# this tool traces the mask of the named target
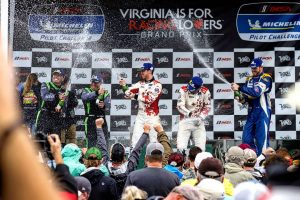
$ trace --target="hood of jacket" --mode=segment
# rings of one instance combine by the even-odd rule
[[[68,144],[63,148],[61,153],[64,161],[66,162],[67,161],[79,161],[80,157],[81,159],[82,153],[82,152],[80,148],[75,144],[69,143],[71,144]]]
[[[103,172],[100,171],[99,168],[93,167],[89,167],[91,168],[87,168],[84,172],[81,173],[81,177],[82,176],[88,179],[90,182],[92,186],[98,184],[100,180],[101,180],[104,175]]]

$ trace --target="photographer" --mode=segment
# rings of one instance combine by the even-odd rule
[[[15,91],[14,85],[9,83],[15,83],[14,77],[15,79],[13,68],[10,61],[8,61],[8,56],[4,56],[1,50],[0,55],[0,63],[2,64],[0,68],[0,149],[0,181],[1,185],[0,200],[10,200],[14,199],[23,200],[30,200],[34,199],[43,200],[58,200],[62,199],[59,195],[54,184],[50,184],[49,180],[49,176],[47,173],[35,159],[34,147],[27,136],[28,132],[20,124],[21,116],[18,109],[17,98]],[[21,152],[12,156],[12,152],[16,151]],[[0,40],[0,48],[2,44]]]

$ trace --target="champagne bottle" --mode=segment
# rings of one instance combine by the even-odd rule
[[[241,101],[244,99],[240,91],[236,90],[235,92],[234,90],[234,99],[235,99],[240,102]]]

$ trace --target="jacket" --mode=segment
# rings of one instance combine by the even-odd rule
[[[92,168],[89,168],[80,175],[86,178],[90,181],[92,188],[90,195],[89,200],[116,200],[118,199],[117,192],[117,188],[115,180],[113,178],[105,176],[104,175],[98,168],[90,167]]]
[[[71,175],[75,176],[79,176],[82,172],[86,170],[86,168],[83,164],[79,162],[80,157],[81,159],[82,154],[81,150],[77,145],[73,144],[68,144],[63,148],[61,153],[64,161],[64,164],[68,166],[70,171]]]
[[[236,185],[242,182],[253,180],[255,180],[255,178],[249,172],[245,171],[242,167],[237,164],[233,163],[226,163],[224,167],[225,169],[225,171],[224,178],[228,179],[232,184],[235,188],[236,186]]]

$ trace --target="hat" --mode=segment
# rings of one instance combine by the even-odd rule
[[[244,152],[245,163],[243,164],[255,164],[257,160],[257,156],[255,152],[251,149],[245,149]]]
[[[200,152],[202,153],[198,153],[196,156],[194,163],[195,163],[195,166],[198,170],[200,163],[201,165],[202,160],[210,157],[213,157],[211,153],[207,152]]]
[[[233,199],[236,200],[246,200],[261,199],[259,198],[264,197],[268,196],[269,192],[268,188],[263,184],[259,183],[251,182],[243,182],[239,184],[234,188],[234,192]]]
[[[254,58],[250,65],[251,68],[255,68],[258,67],[263,66],[263,61],[259,58]]]
[[[84,154],[85,159],[90,159],[91,154],[92,155],[96,155],[96,159],[99,160],[103,159],[102,158],[102,154],[101,150],[96,147],[92,147],[90,148],[86,151],[85,156]]]
[[[96,83],[101,83],[102,82],[102,78],[100,76],[94,75],[91,77],[91,82]]]
[[[153,64],[149,63],[143,63],[143,65],[140,69],[140,71],[145,70],[152,70],[153,72],[154,68]]]
[[[240,162],[244,161],[244,152],[240,147],[236,146],[231,146],[233,147],[230,147],[226,154],[226,162],[231,162],[241,165],[244,164]]]
[[[189,81],[188,86],[188,90],[190,91],[194,91],[198,89],[202,86],[203,82],[202,78],[198,77],[200,76],[195,76]]]
[[[52,73],[52,76],[54,74],[58,74],[62,76],[63,74],[63,72],[61,70],[57,69],[58,70],[54,70]]]
[[[224,170],[222,164],[220,160],[212,157],[208,157],[210,158],[203,159],[200,165],[198,170],[201,175],[208,177],[214,178],[219,177],[224,174]]]
[[[168,160],[168,164],[173,166],[176,167],[182,166],[184,162],[184,157],[181,153],[175,152],[173,153],[171,153]]]
[[[190,200],[202,200],[203,198],[201,194],[195,187],[189,185],[186,185],[182,186],[178,186],[174,188],[171,192],[178,193],[176,194],[181,194],[185,199]]]
[[[149,143],[147,146],[146,151],[146,155],[153,155],[156,153],[152,151],[154,151],[157,150],[161,152],[161,156],[164,152],[164,147],[162,146],[163,145],[157,142],[153,142],[155,143]]]
[[[90,181],[86,178],[81,176],[77,176],[75,177],[74,177],[77,183],[77,190],[83,193],[83,192],[87,192],[89,195],[91,191],[91,185]]]
[[[206,179],[202,179],[198,185],[196,186],[202,195],[203,195],[204,199],[220,200],[225,198],[225,190],[223,184],[219,181],[214,179],[208,178]]]
[[[125,154],[125,150],[124,146],[120,143],[116,143],[112,145],[111,150],[111,157],[110,155],[111,161],[116,162],[122,162],[124,159]]]

